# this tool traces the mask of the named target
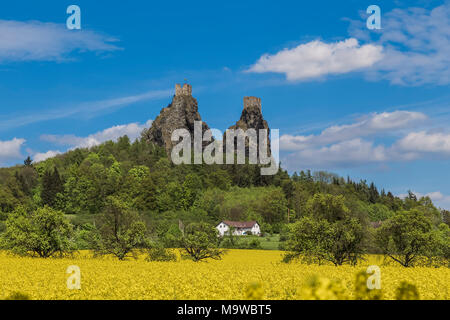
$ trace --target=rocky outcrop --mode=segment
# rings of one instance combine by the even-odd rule
[[[178,144],[178,141],[172,142],[172,132],[177,129],[186,129],[189,133],[191,137],[191,143],[194,144],[194,132],[195,122],[201,122],[202,126],[202,135],[209,129],[208,125],[202,120],[198,110],[197,100],[192,97],[192,87],[188,84],[184,84],[182,88],[178,83],[175,88],[175,94],[171,103],[167,107],[162,109],[158,117],[152,123],[150,128],[143,131],[142,136],[147,141],[158,145],[164,147],[169,157],[174,146]],[[239,121],[227,130],[233,130],[236,135],[233,137],[234,143],[234,150],[238,149],[238,139],[245,142],[245,156],[249,157],[249,150],[256,150],[256,155],[258,159],[262,156],[259,155],[260,131],[264,130],[266,134],[267,144],[267,153],[264,158],[271,157],[270,142],[269,138],[270,132],[268,124],[263,117],[261,107],[261,99],[256,97],[244,97],[244,107]],[[239,128],[243,133],[248,135],[253,128],[255,134],[254,139],[242,138],[238,138],[239,134]],[[223,146],[224,152],[227,152],[226,147],[227,132],[225,132],[223,139]],[[211,142],[202,141],[203,148]]]
[[[191,135],[191,141],[194,142],[194,121],[202,121],[200,114],[199,115],[197,100],[192,95],[192,88],[189,84],[185,84],[182,88],[178,83],[175,90],[175,94],[171,103],[167,107],[162,109],[158,117],[152,122],[152,126],[150,128],[143,131],[142,136],[148,141],[156,144],[165,148],[169,157],[172,149],[178,142],[171,142],[172,132],[176,129],[187,129]],[[202,122],[202,133],[209,129],[206,123]]]
[[[236,122],[236,124],[228,128],[228,130],[236,130],[240,129],[244,131],[244,132],[248,132],[248,129],[253,129],[256,131],[257,139],[256,148],[260,143],[260,130],[266,130],[267,134],[267,156],[271,156],[270,145],[270,129],[266,120],[265,121],[262,114],[261,103],[261,99],[256,97],[244,97],[244,107],[239,121]],[[246,152],[247,157],[248,155],[248,150],[250,141],[247,138],[245,142]],[[224,148],[226,148],[226,143],[227,135],[225,132],[224,137]],[[237,147],[237,138],[234,137],[235,151]]]

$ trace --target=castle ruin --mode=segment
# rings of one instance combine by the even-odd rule
[[[249,97],[244,97],[244,109],[246,109],[250,107],[255,106],[259,108],[260,111],[261,109],[261,98],[256,97],[252,96],[247,96]]]
[[[182,96],[180,95],[191,96],[192,94],[192,86],[186,83],[185,83],[182,88],[180,84],[176,84],[175,87],[175,96]]]

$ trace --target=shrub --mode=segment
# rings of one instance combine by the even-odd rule
[[[252,239],[248,244],[248,248],[251,249],[259,249],[261,248],[261,244],[259,240],[257,239]]]
[[[13,292],[13,293],[9,295],[9,296],[4,299],[6,300],[31,300],[30,296],[24,293],[20,292]]]
[[[224,248],[226,248],[231,249],[236,247],[238,245],[228,237],[224,237],[221,242],[221,246]]]
[[[400,285],[396,290],[396,300],[419,300],[420,298],[419,293],[416,286],[405,281],[402,281]]]
[[[263,285],[259,282],[253,282],[249,284],[248,284],[244,291],[245,300],[262,300],[264,297],[264,290]]]
[[[355,286],[354,291],[355,297],[353,297],[357,300],[381,300],[383,295],[381,289],[369,289],[367,283],[369,276],[366,271],[362,270],[356,274],[355,281]]]
[[[147,261],[155,261],[164,262],[177,261],[177,257],[175,253],[161,246],[154,246],[156,247],[149,248],[147,251]]]
[[[312,277],[308,279],[306,286],[302,288],[301,293],[302,299],[307,300],[346,300],[350,298],[346,295],[345,287],[342,282],[336,280],[332,280],[316,276],[312,276]]]

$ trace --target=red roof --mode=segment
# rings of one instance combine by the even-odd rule
[[[226,221],[221,221],[225,224],[231,227],[240,228],[252,228],[258,222],[254,221],[243,222],[241,221],[232,221],[224,220]]]

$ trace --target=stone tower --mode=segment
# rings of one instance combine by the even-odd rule
[[[261,98],[250,96],[248,97],[244,97],[244,109],[248,109],[251,107],[257,107],[260,111],[261,109]]]
[[[192,96],[192,86],[186,83],[185,83],[182,88],[180,84],[176,84],[175,87],[175,96],[179,96],[183,95],[188,96]]]

